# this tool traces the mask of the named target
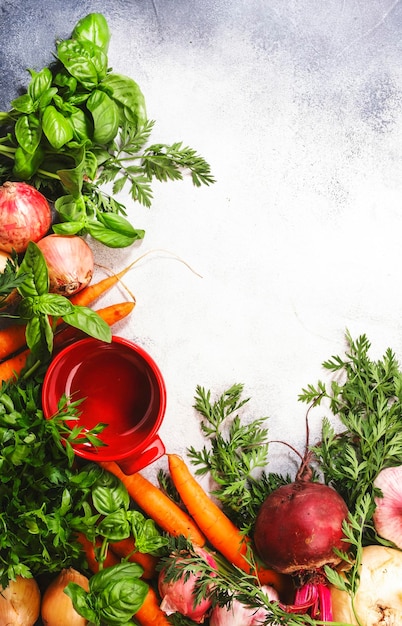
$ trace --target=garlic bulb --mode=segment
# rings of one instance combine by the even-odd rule
[[[382,497],[375,497],[376,508],[373,517],[375,529],[378,535],[394,543],[398,548],[402,549],[402,466],[384,468],[378,475],[373,483],[376,488],[380,489],[382,493]]]
[[[354,600],[355,614],[353,610],[350,596],[345,592],[333,587],[331,589],[333,616],[333,621],[359,626],[397,625],[402,624],[402,584],[401,580],[402,564],[402,554],[399,550],[377,545],[372,545],[363,548],[360,576],[360,583]]]
[[[0,626],[33,626],[39,617],[40,611],[41,596],[39,588],[34,578],[24,578],[18,575],[15,581],[11,580],[6,588],[0,587]]]

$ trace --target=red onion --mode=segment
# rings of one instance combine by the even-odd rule
[[[88,285],[92,278],[94,269],[94,259],[92,250],[85,240],[78,236],[74,235],[63,235],[51,234],[40,240],[37,244],[41,251],[44,257],[48,268],[49,278],[49,290],[53,293],[57,293],[66,296],[70,296],[79,291]]]
[[[0,189],[0,249],[11,253],[13,249],[19,254],[25,251],[30,240],[36,242],[46,235],[51,226],[52,216],[50,205],[44,196],[32,186],[22,182],[6,182]]]
[[[183,575],[179,580],[172,582],[166,582],[164,571],[162,570],[159,575],[158,586],[159,592],[162,598],[160,608],[167,616],[177,612],[184,616],[188,617],[196,623],[203,623],[212,604],[211,600],[206,597],[198,604],[194,606],[195,595],[194,597],[195,585],[200,575],[198,574]],[[201,556],[215,569],[217,566],[215,561],[209,553],[201,548],[194,547],[194,550]]]

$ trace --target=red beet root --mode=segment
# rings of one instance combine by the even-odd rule
[[[255,527],[254,540],[259,555],[268,566],[282,573],[290,574],[305,570],[317,570],[325,564],[337,564],[341,560],[334,552],[334,548],[346,551],[348,546],[344,540],[342,525],[348,514],[346,503],[334,489],[323,484],[300,480],[295,482],[278,488],[267,497],[258,514]]]

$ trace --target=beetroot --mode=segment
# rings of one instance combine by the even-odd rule
[[[286,574],[296,574],[304,571],[314,573],[325,565],[335,565],[342,560],[334,553],[334,548],[347,552],[348,544],[344,540],[342,525],[348,514],[348,508],[342,497],[331,487],[299,476],[293,483],[279,487],[268,496],[262,505],[256,519],[254,541],[258,553],[266,565],[279,572]]]

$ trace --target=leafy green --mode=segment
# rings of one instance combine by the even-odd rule
[[[65,422],[75,419],[77,405],[73,404],[49,420],[44,419],[40,406],[41,385],[39,380],[31,379],[18,385],[3,385],[0,390],[0,478],[1,500],[0,523],[0,584],[6,586],[8,580],[18,575],[33,576],[46,572],[57,572],[63,567],[79,561],[80,548],[76,542],[74,534],[77,528],[84,529],[94,523],[93,513],[85,505],[89,491],[96,477],[96,472],[78,471],[73,470],[73,455],[71,447],[74,440]],[[62,442],[64,436],[69,437],[69,446],[64,446]]]
[[[209,442],[209,447],[205,446],[198,452],[193,446],[187,450],[191,462],[197,467],[196,474],[201,475],[210,474],[217,487],[210,492],[219,499],[227,515],[240,526],[249,529],[254,522],[258,510],[265,498],[272,490],[290,480],[272,473],[268,474],[265,470],[268,463],[268,430],[265,425],[266,418],[255,419],[244,424],[237,413],[250,399],[242,399],[243,385],[235,384],[227,390],[215,401],[211,401],[211,392],[197,385],[194,408],[204,417],[200,423],[201,431]]]
[[[107,568],[99,572],[90,578],[88,592],[76,583],[69,583],[64,591],[71,599],[78,613],[95,625],[99,626],[103,624],[121,626],[132,624],[131,618],[141,607],[148,591],[148,584],[140,579],[143,571],[137,563],[122,563]]]
[[[105,17],[99,13],[91,13],[80,20],[74,28],[70,39],[57,41],[56,61],[38,72],[30,70],[31,78],[25,93],[14,99],[8,112],[0,113],[0,182],[11,178],[25,181],[42,190],[54,203],[59,219],[53,231],[66,234],[88,234],[109,247],[124,247],[145,236],[142,229],[128,228],[120,218],[126,214],[126,207],[100,190],[102,183],[112,183],[113,195],[121,192],[124,187],[128,187],[131,198],[148,207],[152,204],[152,181],[182,180],[184,172],[188,172],[195,187],[214,183],[209,164],[197,152],[178,141],[170,145],[159,143],[147,145],[155,122],[147,119],[145,98],[138,84],[130,77],[113,72],[109,66],[107,54],[110,36],[109,28]],[[115,214],[115,220],[105,219],[105,214]]]
[[[43,255],[36,243],[30,241],[21,263],[15,275],[18,282],[18,290],[22,298],[18,305],[17,312],[22,321],[26,322],[26,343],[31,352],[28,363],[28,372],[42,364],[46,364],[51,356],[53,349],[54,332],[58,318],[91,336],[103,341],[111,342],[111,330],[109,325],[96,313],[88,307],[73,305],[67,297],[49,292],[49,279],[47,266]],[[18,280],[21,276],[23,280]]]
[[[375,361],[370,358],[369,353],[371,345],[366,336],[362,334],[355,342],[347,332],[348,351],[344,357],[334,356],[322,366],[334,374],[334,378],[328,386],[321,382],[304,389],[300,395],[299,400],[309,403],[314,400],[318,406],[326,399],[333,415],[339,420],[341,427],[336,430],[331,419],[324,417],[322,423],[322,435],[320,444],[312,447],[326,482],[331,484],[344,498],[350,510],[354,511],[358,503],[368,494],[371,502],[370,512],[373,513],[375,491],[373,482],[382,468],[399,465],[402,457],[402,371],[392,350],[387,349],[383,357]]]

